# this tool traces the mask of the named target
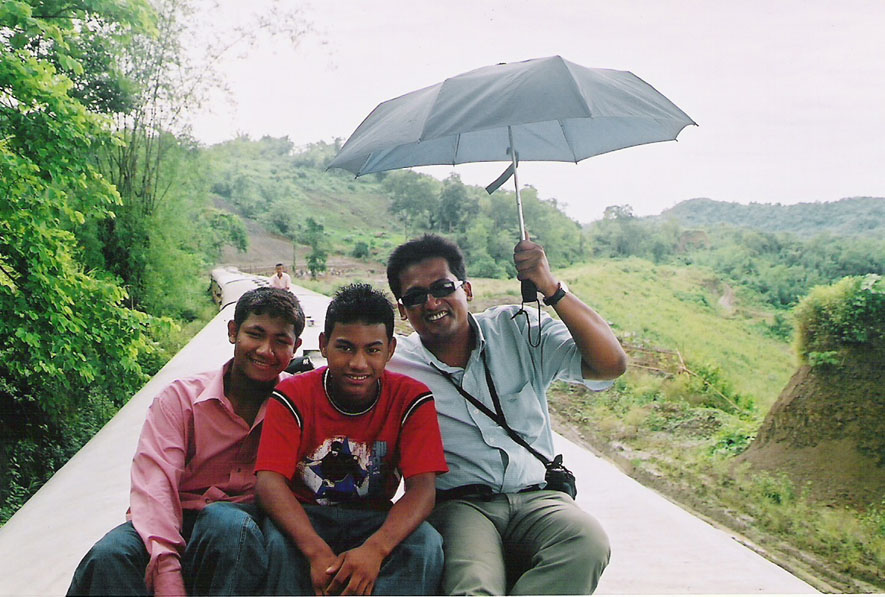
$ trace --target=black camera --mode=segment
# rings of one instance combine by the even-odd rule
[[[574,500],[577,493],[575,476],[568,468],[564,466],[562,455],[558,453],[553,460],[546,465],[546,473],[545,478],[546,484],[545,489],[560,491],[566,493]]]

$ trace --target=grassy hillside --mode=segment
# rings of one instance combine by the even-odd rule
[[[604,259],[556,271],[575,293],[596,309],[613,327],[620,338],[628,343],[679,351],[685,360],[693,364],[718,367],[737,393],[752,396],[763,414],[771,406],[795,369],[795,359],[788,343],[767,335],[764,323],[772,316],[749,293],[737,294],[708,270],[696,267],[659,265],[641,259],[632,258],[624,260]],[[518,285],[513,281],[484,280],[474,285],[480,304],[509,300],[518,302]]]
[[[297,154],[289,140],[266,137],[257,141],[240,138],[213,146],[204,151],[211,163],[212,192],[243,217],[259,223],[269,231],[298,241],[304,221],[309,215],[324,224],[331,245],[340,251],[350,251],[360,240],[372,246],[374,239],[397,230],[397,226],[388,213],[389,200],[376,175],[357,179],[341,170],[325,171],[324,164],[335,154],[335,147],[323,143]]]
[[[385,261],[391,249],[405,239],[426,232],[442,233],[456,240],[473,263],[474,271],[493,278],[515,273],[511,252],[519,233],[514,193],[500,190],[490,196],[480,187],[463,184],[456,173],[441,181],[430,176],[406,170],[374,174],[356,179],[347,171],[325,169],[338,150],[337,144],[319,143],[296,149],[287,138],[264,137],[256,142],[244,137],[206,148],[204,154],[211,163],[209,178],[215,204],[261,225],[269,232],[309,250],[292,263],[293,269],[303,268],[305,259],[313,274],[321,270],[326,257],[337,254]],[[550,262],[560,267],[581,261],[586,253],[580,225],[561,211],[555,199],[542,199],[535,190],[527,187],[521,195],[527,220],[531,222],[532,237],[545,245]]]
[[[759,324],[769,318],[770,314],[755,307],[748,299],[737,296],[709,270],[689,267],[657,266],[639,258],[620,261],[609,261],[572,268],[562,273],[576,291],[596,305],[626,340],[632,337],[661,346],[679,350],[688,361],[714,365],[722,369],[738,392],[750,394],[756,399],[761,410],[766,410],[774,401],[794,370],[794,358],[788,344],[768,336]]]

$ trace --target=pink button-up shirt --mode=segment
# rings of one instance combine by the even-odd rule
[[[186,545],[181,533],[184,510],[198,510],[215,501],[253,502],[256,477],[253,471],[266,405],[262,405],[251,427],[234,412],[231,402],[224,394],[223,377],[231,364],[230,360],[222,368],[172,382],[154,400],[148,411],[131,469],[130,519],[144,542],[150,557],[145,579],[150,590],[159,576],[175,575],[180,579],[180,553]],[[278,381],[290,375],[283,372]]]

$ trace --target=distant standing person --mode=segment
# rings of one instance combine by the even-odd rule
[[[254,502],[256,478],[253,470],[268,397],[276,384],[290,376],[284,372],[299,344],[306,320],[297,298],[290,292],[264,287],[245,292],[235,306],[234,319],[228,322],[227,332],[235,356],[220,368],[174,381],[157,396],[149,408],[132,465],[129,521],[108,532],[84,557],[75,573],[67,595],[153,595],[217,594],[232,595],[263,594],[267,559],[260,524],[264,516]]]
[[[562,320],[521,310],[518,305],[498,306],[473,316],[467,309],[473,294],[459,246],[441,236],[427,235],[398,246],[388,260],[387,277],[403,318],[408,320],[416,332],[400,341],[388,368],[424,382],[434,394],[450,473],[437,478],[437,505],[428,519],[443,536],[445,560],[442,590],[446,594],[584,594],[593,592],[610,556],[609,540],[600,524],[577,506],[569,494],[545,488],[545,467],[531,452],[511,438],[501,425],[467,400],[467,393],[508,424],[530,447],[552,460],[553,440],[546,395],[547,388],[555,379],[583,383],[595,390],[606,389],[626,368],[626,355],[607,323],[551,273],[543,247],[526,239],[515,245],[514,258],[519,280],[531,280]]]
[[[284,267],[282,263],[277,263],[275,267],[275,273],[270,279],[270,285],[273,287],[283,289],[291,292],[291,278],[289,274],[284,271]]]

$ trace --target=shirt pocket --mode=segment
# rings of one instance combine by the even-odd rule
[[[523,438],[531,442],[542,435],[546,424],[546,418],[536,392],[530,381],[526,383],[516,391],[499,394],[501,402],[507,424]]]

